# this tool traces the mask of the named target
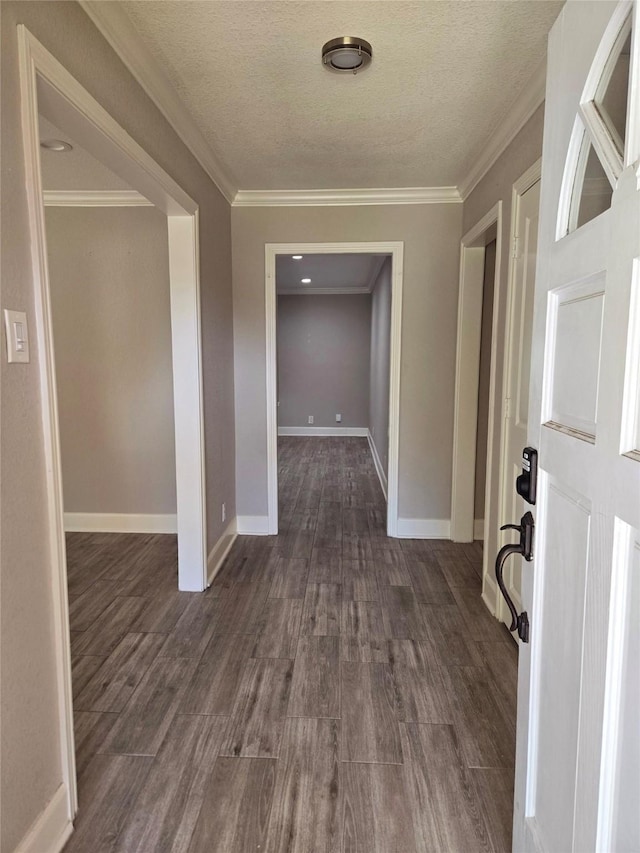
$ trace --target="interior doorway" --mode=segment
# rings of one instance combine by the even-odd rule
[[[68,819],[72,821],[78,806],[74,747],[69,620],[59,423],[50,288],[40,154],[39,115],[70,133],[78,144],[166,215],[168,230],[176,473],[179,587],[184,590],[201,591],[206,587],[206,516],[204,482],[204,429],[202,411],[202,381],[198,255],[198,206],[21,24],[18,28],[19,43],[22,125],[35,291],[36,339],[42,387],[44,448],[46,461],[55,649],[63,780]]]
[[[344,430],[354,429],[354,434],[369,438],[376,469],[387,499],[386,533],[390,536],[396,536],[398,509],[399,375],[400,365],[402,286],[402,243],[359,243],[355,244],[266,244],[267,390],[269,517],[267,533],[276,534],[279,529],[278,500],[278,432],[286,433],[293,429],[299,434],[325,434],[344,435]],[[297,288],[311,288],[295,299],[314,299],[311,267],[305,275],[294,273],[305,260],[318,265],[315,269],[321,269],[324,256],[343,257],[347,265],[357,263],[357,256],[371,257],[369,277],[373,289],[381,273],[387,272],[391,301],[390,307],[388,356],[384,370],[388,377],[388,404],[383,404],[389,417],[374,417],[374,437],[367,422],[349,428],[342,418],[345,412],[335,410],[336,404],[325,401],[322,416],[323,427],[317,423],[315,413],[299,407],[308,405],[297,369],[293,384],[298,390],[288,397],[287,403],[292,402],[290,414],[288,409],[285,416],[306,419],[306,423],[285,424],[279,419],[278,356],[278,271],[287,291],[295,283]],[[322,293],[314,296],[338,296],[342,289],[327,285],[326,291],[339,289],[339,293]],[[335,268],[335,260],[325,258],[326,269]],[[383,461],[385,454],[389,457],[386,467]],[[281,296],[296,296],[289,292]],[[295,274],[298,280],[290,277]]]

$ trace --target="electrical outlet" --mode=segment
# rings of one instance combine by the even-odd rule
[[[226,504],[222,502],[221,511],[221,518],[223,523],[225,522],[226,518]]]
[[[341,423],[342,419],[342,415],[338,413],[337,415],[336,413],[335,419],[337,423]]]
[[[313,424],[314,422],[314,417],[313,415],[309,415],[308,418],[308,424]]]

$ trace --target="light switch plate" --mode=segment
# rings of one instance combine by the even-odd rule
[[[29,343],[28,336],[27,317],[25,312],[16,311],[5,309],[4,314],[5,326],[7,345],[7,355],[9,363],[27,363],[30,361],[29,354]]]

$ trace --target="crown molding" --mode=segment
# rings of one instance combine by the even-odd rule
[[[79,0],[81,7],[114,50],[215,184],[229,203],[233,202],[237,184],[212,149],[170,81],[140,37],[120,3],[112,2],[93,2],[89,0]]]
[[[135,190],[119,190],[115,191],[103,190],[43,190],[44,206],[69,207],[117,207],[140,206],[153,206],[152,202]]]
[[[307,287],[296,289],[297,288],[277,289],[277,296],[289,296],[324,295],[354,295],[371,294],[373,290],[369,287]]]
[[[462,199],[456,187],[418,187],[416,188],[374,188],[318,190],[238,190],[233,203],[235,207],[324,206],[389,205],[460,203]]]
[[[546,55],[540,63],[503,120],[478,149],[472,161],[473,164],[464,177],[459,183],[458,187],[462,201],[466,199],[491,168],[545,99],[546,71]]]

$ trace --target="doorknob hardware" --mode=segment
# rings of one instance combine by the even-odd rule
[[[503,546],[498,553],[495,566],[496,579],[501,592],[509,608],[513,620],[509,628],[511,632],[516,631],[523,643],[529,643],[529,622],[527,612],[518,613],[504,583],[503,576],[503,567],[508,557],[513,554],[519,554],[527,561],[531,561],[533,557],[533,548],[534,520],[531,511],[529,511],[522,516],[520,525],[514,524],[506,524],[499,529],[504,530],[517,530],[520,535],[520,543],[510,543]]]

